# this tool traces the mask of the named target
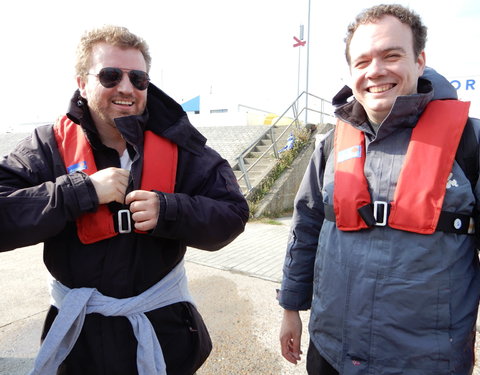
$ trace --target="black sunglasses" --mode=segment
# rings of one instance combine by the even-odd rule
[[[150,79],[147,73],[143,71],[139,70],[124,70],[119,68],[109,67],[105,67],[100,70],[98,74],[90,73],[86,73],[89,75],[95,75],[99,80],[102,85],[106,88],[113,88],[121,82],[124,72],[128,74],[129,79],[133,86],[139,90],[143,90],[147,89]]]

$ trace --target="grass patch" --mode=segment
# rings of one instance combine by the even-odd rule
[[[280,156],[272,170],[268,175],[255,189],[248,199],[251,219],[254,215],[260,202],[271,189],[276,181],[287,168],[290,167],[297,156],[304,148],[308,142],[312,133],[308,130],[304,129],[298,129],[294,131],[295,140],[293,148],[289,150],[282,152]]]

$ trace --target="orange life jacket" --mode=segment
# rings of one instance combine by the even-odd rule
[[[444,199],[448,177],[451,171],[460,139],[468,117],[469,103],[455,100],[437,100],[429,103],[420,118],[412,133],[392,202],[387,224],[392,228],[424,234],[432,234],[436,229]],[[346,123],[339,121],[336,127],[334,144],[335,154],[334,197],[334,209],[337,227],[344,231],[355,231],[369,227],[361,217],[358,210],[371,203],[367,180],[364,174],[365,152],[365,141],[363,132]]]
[[[141,183],[141,190],[155,190],[170,193],[174,192],[178,152],[176,144],[149,131],[145,131],[144,142],[144,153]],[[57,120],[53,128],[59,151],[68,172],[82,171],[88,175],[94,174],[97,170],[92,149],[80,125],[71,121],[66,115]],[[106,204],[99,206],[96,212],[82,214],[76,221],[78,235],[82,243],[89,244],[118,235],[114,223],[114,216]],[[122,220],[120,213],[118,220]],[[126,210],[122,213],[128,213]]]

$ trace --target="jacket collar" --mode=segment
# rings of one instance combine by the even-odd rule
[[[420,77],[418,84],[418,93],[406,96],[398,96],[390,112],[381,124],[377,134],[376,139],[383,138],[398,128],[402,128],[409,127],[413,128],[416,124],[420,115],[433,97],[433,88],[431,82]],[[361,104],[354,98],[351,100],[353,93],[349,87],[345,85],[332,100],[333,105],[337,107],[334,114],[341,120],[348,123],[369,134],[374,135],[369,124],[367,115]]]
[[[150,130],[158,135],[168,139],[175,143],[179,146],[195,154],[201,154],[206,143],[206,139],[190,122],[187,115],[183,110],[181,106],[161,90],[151,83],[148,88],[147,99],[147,107],[143,114],[139,115],[122,117],[115,119],[115,124],[128,143],[139,144],[145,130]],[[98,141],[98,133],[91,117],[86,99],[82,98],[77,90],[72,97],[67,115],[72,121],[80,125],[86,130],[88,134],[93,134]]]

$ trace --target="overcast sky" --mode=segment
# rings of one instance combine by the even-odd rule
[[[299,36],[300,25],[304,24],[304,39],[308,38],[308,0],[168,0],[146,1],[102,0],[77,2],[62,0],[25,0],[2,4],[0,15],[0,31],[3,49],[0,61],[1,87],[0,99],[2,114],[1,127],[27,122],[51,121],[65,111],[70,97],[76,87],[73,69],[76,45],[84,30],[107,23],[123,25],[146,39],[150,46],[153,59],[151,74],[152,81],[179,102],[211,92],[239,103],[280,113],[296,98],[298,85],[301,91],[305,90],[307,47],[293,48],[293,36]],[[456,79],[461,83],[460,96],[477,104],[480,90],[480,51],[476,41],[480,40],[480,3],[476,0],[424,0],[397,2],[409,6],[420,14],[430,31],[426,49],[427,63],[451,80]],[[343,40],[348,23],[363,9],[380,2],[367,0],[311,0],[309,79],[309,91],[328,100],[348,81]],[[478,90],[464,91],[466,80],[477,79]],[[299,60],[301,69],[299,83],[298,78]]]

